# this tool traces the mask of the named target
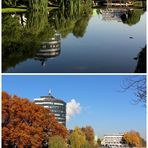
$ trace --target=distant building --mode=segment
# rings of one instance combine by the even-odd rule
[[[127,143],[126,142],[123,138],[123,134],[112,134],[110,135],[105,135],[102,141],[101,140],[101,145],[104,146],[112,148],[123,147],[128,147]]]
[[[35,104],[42,106],[45,108],[50,108],[52,113],[54,114],[56,119],[57,119],[58,123],[60,123],[64,125],[65,127],[66,125],[66,104],[63,100],[57,99],[51,95],[51,93],[50,91],[48,96],[42,96],[39,98],[35,98],[34,101]]]
[[[96,134],[94,137],[94,143],[97,144],[98,136]]]

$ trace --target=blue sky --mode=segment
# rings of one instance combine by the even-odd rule
[[[122,88],[121,87],[125,78],[133,76],[113,75],[107,75],[103,76],[99,75],[95,76],[87,75],[62,75],[64,76],[59,75],[55,76],[49,75],[38,75],[40,76],[34,75],[2,75],[2,89],[12,95],[15,94],[20,97],[27,98],[31,101],[35,98],[37,98],[43,95],[48,95],[48,90],[51,89],[52,95],[57,98],[62,99],[66,102],[68,102],[73,99],[80,103],[81,109],[80,114],[74,115],[72,119],[67,123],[67,128],[73,128],[77,126],[83,127],[82,126],[90,125],[95,129],[95,133],[98,137],[102,138],[104,134],[117,133],[122,133],[131,130],[135,130],[139,132],[144,139],[146,136],[146,108],[142,104],[134,105],[132,103],[132,99],[135,99],[135,96],[132,90],[129,90],[125,92],[121,92]]]

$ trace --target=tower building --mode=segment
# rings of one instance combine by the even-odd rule
[[[57,99],[51,95],[51,91],[50,90],[48,96],[42,96],[39,98],[35,98],[34,101],[35,104],[43,106],[45,108],[50,108],[51,112],[54,114],[56,119],[57,119],[58,123],[63,124],[65,127],[66,125],[66,104],[63,100]]]

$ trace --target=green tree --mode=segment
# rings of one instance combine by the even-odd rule
[[[101,146],[101,141],[99,137],[97,140],[98,147],[99,146]]]
[[[89,5],[89,0],[86,2],[88,3],[83,4],[81,0],[77,1],[78,0],[72,0],[75,5],[72,5],[68,4],[67,9],[65,6],[64,10],[51,10],[51,11],[47,13],[47,11],[32,11],[25,14],[25,19],[19,15],[18,14],[13,17],[11,15],[7,14],[3,14],[2,19],[2,39],[3,37],[2,44],[2,48],[3,48],[2,52],[3,62],[2,61],[3,67],[2,65],[3,72],[6,72],[11,66],[11,68],[16,66],[17,64],[26,60],[29,58],[34,58],[36,53],[40,48],[42,42],[48,41],[48,39],[53,37],[55,33],[55,29],[58,33],[60,33],[63,38],[67,36],[69,33],[73,33],[75,36],[79,37],[84,35],[87,25],[89,17],[92,11],[91,7]],[[30,0],[30,5],[32,5],[33,1],[34,0]],[[24,0],[26,4],[26,2],[28,0]],[[79,8],[79,12],[77,8],[77,6]],[[72,9],[73,13],[70,13]],[[39,1],[40,0],[37,0],[36,3]],[[78,26],[76,25],[80,26],[82,27],[76,27]],[[19,0],[20,3],[21,0]],[[20,22],[21,19],[21,24]]]
[[[80,17],[82,18],[80,19],[76,22],[73,30],[73,34],[77,37],[83,37],[85,33],[88,23],[89,19],[89,16],[82,16],[84,17]]]
[[[91,145],[87,140],[86,143],[81,146],[81,148],[96,148],[92,145]]]
[[[63,138],[59,136],[54,136],[49,138],[48,147],[51,148],[66,148],[67,147],[66,144],[65,140]]]
[[[144,12],[143,9],[136,9],[132,10],[129,10],[127,14],[128,14],[128,15],[127,19],[124,14],[121,16],[122,22],[129,25],[130,26],[137,24],[140,20],[141,16]]]
[[[44,41],[48,41],[49,38],[53,37],[54,33],[53,25],[52,22],[48,23],[48,18],[47,13],[43,12],[33,12],[35,11],[28,13],[27,12],[25,16],[27,19],[25,23],[27,25],[20,24],[19,21],[20,17],[21,19],[21,15],[19,15],[12,17],[11,15],[7,14],[3,14],[2,19],[2,36],[3,40],[2,41],[2,45],[3,67],[2,66],[4,72],[5,71],[9,68],[11,67],[15,67],[16,65],[17,64],[29,58],[33,58],[37,52],[40,48],[42,42]]]
[[[2,0],[2,7],[16,7],[18,3],[17,4],[17,0]]]
[[[70,142],[71,148],[80,148],[85,147],[87,143],[85,135],[83,131],[78,127],[76,127],[70,136]]]
[[[48,4],[48,0],[28,0],[29,4],[29,8],[32,10],[38,11],[42,11],[47,10]]]

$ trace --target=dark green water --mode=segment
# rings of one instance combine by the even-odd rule
[[[137,66],[138,60],[135,60],[140,51],[146,46],[146,17],[145,10],[141,8],[106,8],[92,9],[88,7],[82,10],[84,11],[79,10],[73,11],[68,10],[64,11],[58,10],[53,10],[49,12],[35,12],[23,14],[2,14],[2,71],[6,73],[37,73],[73,72],[104,73],[108,72],[127,73],[134,72]]]

